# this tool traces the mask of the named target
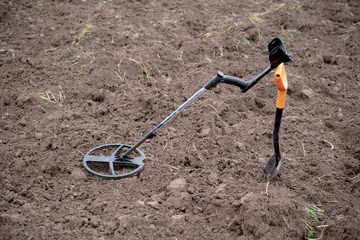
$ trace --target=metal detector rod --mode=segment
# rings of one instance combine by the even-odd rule
[[[158,125],[152,130],[145,135],[141,140],[134,145],[132,147],[119,157],[119,158],[123,158],[126,157],[137,148],[144,142],[148,139],[152,138],[155,136],[156,136],[157,131],[162,128],[165,124],[173,118],[179,113],[192,102],[200,96],[203,92],[207,90],[205,87],[203,87],[191,97],[173,112]]]

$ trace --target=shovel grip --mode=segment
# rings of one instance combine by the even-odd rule
[[[276,68],[275,73],[275,80],[278,91],[276,106],[277,108],[282,109],[285,107],[286,95],[288,86],[287,77],[285,70],[285,67],[283,63],[282,63]]]

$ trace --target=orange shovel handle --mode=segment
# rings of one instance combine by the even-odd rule
[[[283,63],[276,68],[275,73],[275,80],[278,91],[276,106],[277,108],[282,109],[285,107],[286,96],[288,85],[287,80],[287,76],[285,71],[285,67]]]

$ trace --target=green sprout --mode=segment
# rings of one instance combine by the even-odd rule
[[[348,33],[346,33],[340,36],[340,37],[343,41],[347,41],[350,40],[350,34]]]
[[[221,24],[221,25],[211,27],[209,32],[208,32],[203,36],[203,40],[208,39],[212,37],[219,37],[224,34],[230,31],[233,27],[225,24]]]
[[[91,59],[90,64],[95,60],[95,56],[94,58],[93,53],[89,53],[85,52],[83,53],[82,53],[76,56],[75,57],[72,61],[72,64],[75,65],[79,63],[81,59],[81,58],[86,59],[90,58]]]
[[[223,56],[224,52],[224,48],[221,44],[219,48],[220,52],[220,56]]]
[[[211,65],[212,61],[206,54],[204,59],[207,60]]]
[[[126,82],[125,75],[126,77],[126,73],[125,71],[123,75],[121,72],[120,66],[123,60],[124,59],[120,59],[120,60],[117,66],[117,71],[115,72],[117,76],[118,76],[121,81]]]
[[[86,24],[82,30],[80,34],[80,35],[75,37],[72,43],[72,45],[78,45],[82,42],[90,38],[95,29],[95,27],[91,24]]]
[[[52,91],[48,91],[37,93],[37,97],[41,99],[49,102],[52,103],[56,104],[61,107],[64,105],[65,105],[65,99],[66,99],[65,95],[62,90],[62,88],[59,84],[59,91],[57,97]]]
[[[140,61],[134,60],[136,59],[129,58],[129,60],[135,63],[140,67],[143,72],[143,75],[142,76],[146,79],[151,79],[151,69],[148,69],[145,64],[146,63],[144,63]]]
[[[98,3],[99,8],[100,7],[104,6],[107,2],[108,1],[101,1],[99,2]]]
[[[320,209],[317,205],[313,204],[304,204],[303,207],[306,213],[305,221],[306,225],[306,237],[309,238],[313,238],[315,235],[320,222],[318,217],[320,216],[324,216],[324,210]]]

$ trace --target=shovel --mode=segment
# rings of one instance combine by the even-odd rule
[[[285,66],[282,62],[276,69],[275,74],[275,78],[276,84],[278,91],[276,106],[276,112],[274,128],[273,132],[273,136],[274,148],[275,152],[274,154],[267,163],[264,169],[265,174],[266,178],[266,182],[269,183],[275,175],[279,172],[281,165],[281,157],[279,145],[279,133],[282,115],[283,110],[285,106],[286,95],[288,86],[287,82],[287,78],[285,70]]]

